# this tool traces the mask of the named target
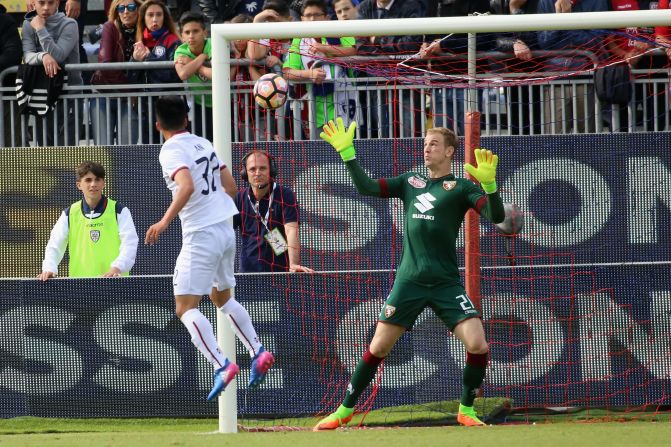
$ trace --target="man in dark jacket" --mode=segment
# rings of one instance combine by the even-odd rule
[[[6,12],[6,8],[0,4],[0,72],[10,67],[19,65],[21,63],[22,53],[21,41],[15,21]],[[17,109],[14,101],[11,108],[8,103],[4,104],[3,115],[4,141],[0,140],[0,144],[5,147],[11,146],[11,138],[12,130],[11,121],[12,107],[14,110],[14,118],[15,124],[14,129],[20,129],[20,118],[17,114]],[[2,87],[13,87],[15,80],[15,75],[10,75],[3,78]],[[15,139],[17,145],[20,137],[17,133]]]

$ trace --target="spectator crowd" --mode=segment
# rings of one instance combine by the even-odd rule
[[[0,70],[21,64],[17,84],[21,86],[18,108],[37,117],[34,132],[39,145],[75,144],[74,120],[66,118],[88,111],[93,141],[98,145],[158,142],[159,134],[151,125],[155,120],[152,95],[140,93],[151,91],[151,85],[167,85],[164,90],[183,90],[179,83],[193,84],[189,89],[193,132],[212,139],[212,100],[206,83],[212,79],[211,45],[208,33],[211,23],[243,23],[468,16],[474,14],[563,14],[577,12],[620,11],[669,8],[669,0],[346,0],[215,0],[181,1],[169,8],[162,0],[105,0],[107,20],[92,36],[99,40],[98,63],[123,62],[172,61],[175,69],[98,70],[94,72],[66,72],[65,65],[84,61],[83,38],[87,0],[29,0],[20,38],[2,6],[0,12],[3,36],[0,40]],[[334,58],[356,56],[421,55],[412,62],[437,74],[450,75],[465,73],[465,60],[445,64],[445,55],[465,54],[467,35],[401,35],[393,36],[346,36],[339,38],[237,41],[231,45],[231,57],[252,62],[231,67],[232,81],[254,81],[269,71],[282,74],[292,83],[290,98],[313,100],[313,116],[309,116],[308,107],[286,107],[282,116],[288,123],[303,122],[303,136],[337,116],[361,122],[362,137],[393,137],[396,122],[412,130],[403,136],[421,136],[420,109],[424,101],[419,92],[410,89],[365,97],[352,92],[355,81],[376,75],[376,71],[332,63]],[[668,27],[629,28],[612,32],[604,30],[551,31],[478,34],[477,49],[481,52],[503,52],[511,55],[507,60],[481,60],[477,63],[490,72],[575,71],[593,65],[594,59],[616,66],[607,75],[626,79],[632,68],[667,68],[671,54],[671,33]],[[529,113],[545,114],[544,127],[530,130],[534,133],[557,132],[556,123],[563,120],[564,131],[592,132],[594,120],[585,114],[594,109],[595,96],[600,100],[606,113],[628,107],[631,95],[613,93],[609,83],[606,95],[599,94],[599,82],[564,87],[544,85],[538,94],[551,99],[530,106],[529,93],[511,89],[512,134],[530,133]],[[464,88],[442,88],[431,93],[430,108],[434,123],[464,133]],[[93,95],[86,105],[72,101],[63,107],[54,107],[63,86],[91,85]],[[291,130],[282,133],[263,110],[260,117],[250,116],[244,122],[284,139],[296,133]],[[639,110],[657,110],[662,94],[633,94]],[[17,120],[8,118],[16,109],[3,107],[5,146],[11,133],[19,132]],[[31,93],[34,88],[46,88],[50,93],[45,103],[37,102]],[[235,98],[238,116],[245,114],[242,98]],[[137,90],[117,89],[128,84],[137,84]],[[14,79],[6,76],[4,87],[13,85]],[[392,101],[400,105],[396,111],[386,106]],[[654,119],[654,113],[642,113],[648,121]],[[111,98],[122,93],[131,98]],[[557,52],[555,56],[547,56],[547,51]],[[649,51],[657,46],[664,51]]]

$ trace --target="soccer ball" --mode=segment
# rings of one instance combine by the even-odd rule
[[[287,98],[288,88],[288,82],[282,77],[274,73],[270,73],[264,75],[257,80],[253,89],[254,99],[259,106],[265,109],[275,109],[282,106],[285,102]]]
[[[497,230],[504,235],[514,235],[520,233],[524,226],[524,214],[520,207],[517,204],[509,203],[504,204],[505,218],[503,222],[496,224]]]

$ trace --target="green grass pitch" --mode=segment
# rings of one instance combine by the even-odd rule
[[[447,445],[456,447],[517,446],[594,446],[601,447],[668,446],[671,438],[671,423],[667,422],[640,422],[581,423],[571,422],[513,425],[499,425],[471,428],[455,426],[433,427],[341,429],[334,432],[314,433],[308,430],[284,432],[243,432],[236,434],[216,434],[217,421],[212,419],[76,419],[15,418],[0,421],[0,446],[48,447],[53,446],[73,447],[106,446],[142,447],[163,446],[197,447],[222,446],[266,447],[377,446],[400,446],[409,445],[413,447]]]
[[[73,447],[96,446],[151,447],[155,446],[196,447],[222,446],[269,447],[376,446],[395,447],[449,446],[454,447],[519,446],[542,447],[546,446],[633,447],[669,446],[671,437],[671,419],[668,413],[643,412],[637,413],[600,410],[571,411],[556,415],[510,414],[511,400],[502,398],[476,399],[475,406],[478,413],[494,423],[485,427],[470,428],[458,426],[455,421],[458,401],[443,401],[378,409],[355,417],[348,427],[332,432],[313,433],[311,429],[319,419],[311,417],[276,420],[240,420],[241,433],[233,434],[217,433],[218,423],[217,419],[179,419],[157,418],[133,419],[67,419],[27,417],[0,420],[0,447],[47,447],[52,446]],[[363,429],[358,427],[363,419]]]

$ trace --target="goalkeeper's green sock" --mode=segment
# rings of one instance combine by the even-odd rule
[[[461,400],[461,404],[467,407],[472,407],[478,390],[484,379],[486,370],[488,354],[473,354],[467,351],[466,365],[463,372],[463,391]]]
[[[367,350],[358,364],[353,374],[345,394],[342,406],[353,409],[359,397],[375,376],[378,367],[383,359],[372,355],[369,350]]]

